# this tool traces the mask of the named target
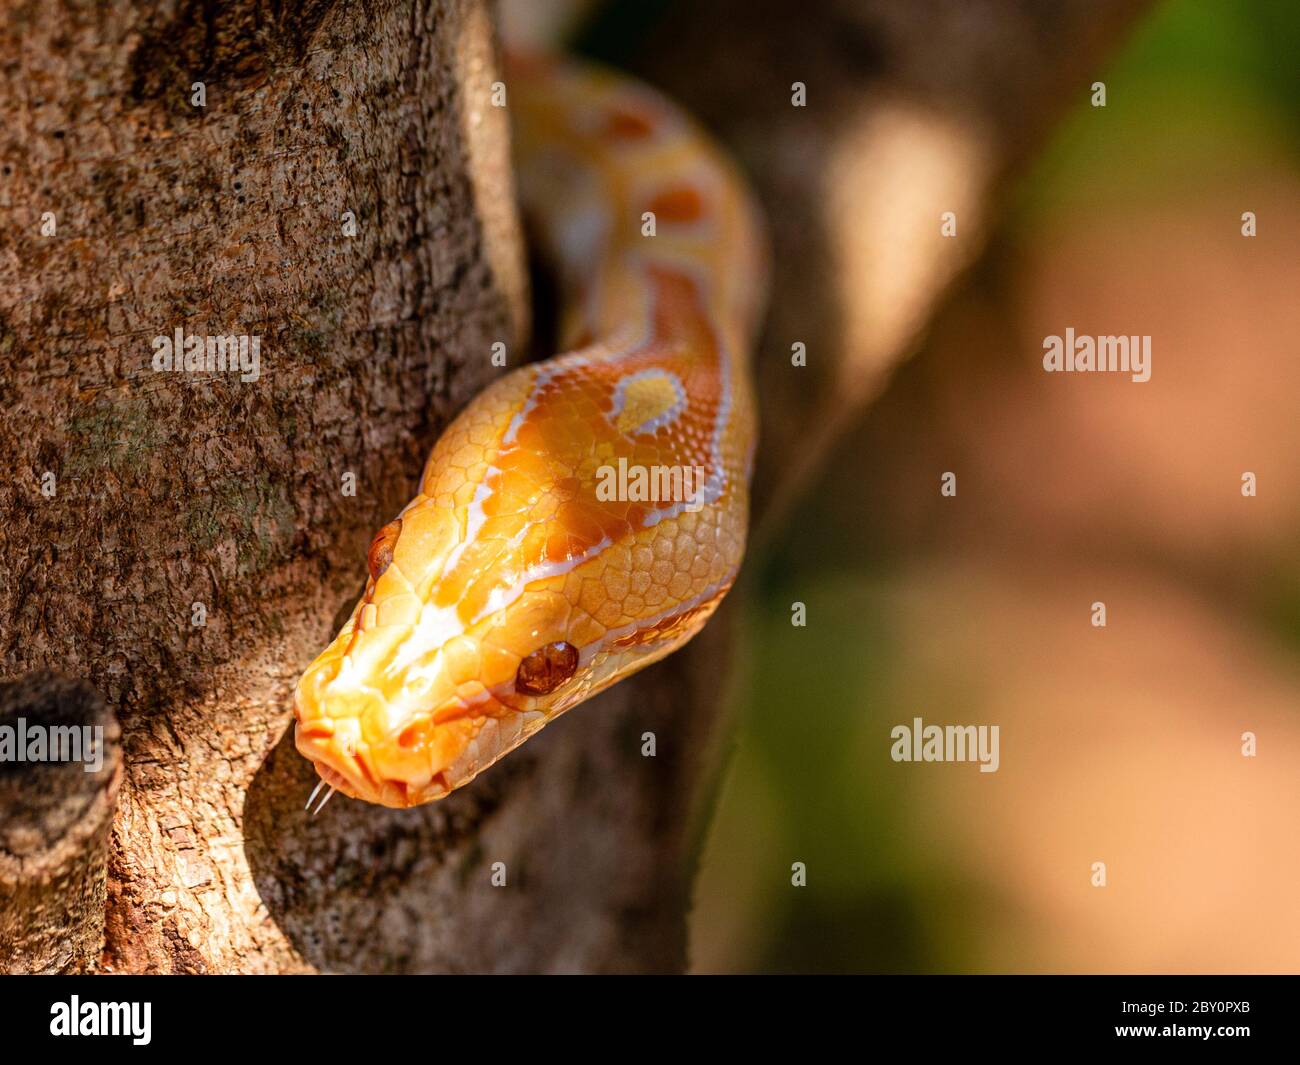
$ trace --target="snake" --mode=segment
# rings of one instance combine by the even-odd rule
[[[539,255],[548,264],[556,292],[554,357],[510,367],[466,405],[434,443],[414,498],[374,536],[368,552],[365,592],[338,634],[300,676],[294,695],[295,745],[330,791],[389,807],[407,808],[444,798],[577,705],[680,648],[704,626],[735,581],[745,549],[757,425],[750,356],[767,292],[768,253],[761,215],[740,170],[699,125],[657,90],[599,64],[546,54],[509,53],[502,65],[519,202]]]

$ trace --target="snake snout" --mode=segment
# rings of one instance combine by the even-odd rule
[[[368,769],[358,741],[359,725],[355,718],[334,718],[310,711],[299,697],[295,706],[295,745],[299,753],[311,761],[324,782],[347,795],[379,803],[377,782]]]
[[[349,796],[400,809],[440,798],[458,784],[447,770],[460,763],[482,725],[483,718],[471,716],[463,701],[454,697],[434,709],[408,716],[390,705],[345,705],[333,698],[327,707],[317,707],[300,693],[295,705],[296,724],[295,743],[299,752],[313,763],[322,781]]]

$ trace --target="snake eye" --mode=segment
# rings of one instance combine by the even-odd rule
[[[380,529],[373,540],[368,553],[368,567],[371,579],[377,582],[391,563],[395,546],[402,528],[402,518],[397,518]]]
[[[517,691],[531,695],[542,695],[552,692],[574,675],[577,668],[579,655],[576,647],[568,642],[553,642],[536,650],[523,659],[518,668],[515,685]]]

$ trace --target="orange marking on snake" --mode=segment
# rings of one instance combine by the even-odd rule
[[[568,354],[512,371],[483,392],[449,425],[429,456],[417,496],[371,545],[367,592],[338,636],[307,669],[295,690],[296,744],[328,783],[355,797],[396,807],[429,802],[462,785],[570,708],[679,647],[703,626],[733,581],[744,550],[755,417],[747,359],[765,285],[764,249],[756,213],[734,169],[688,120],[649,89],[596,69],[532,59],[509,64],[508,76],[522,197],[560,281]],[[621,465],[628,470],[701,470],[700,492],[690,499],[608,496],[606,474]],[[708,190],[709,227],[670,227],[648,238],[633,224],[648,201],[664,221],[698,221],[707,209],[701,189]]]
[[[648,209],[653,212],[659,221],[680,222],[692,222],[698,220],[704,212],[704,203],[699,191],[687,185],[660,191],[649,203]]]
[[[606,137],[614,141],[639,140],[649,137],[653,131],[653,125],[644,118],[629,111],[614,111],[609,114],[604,132]]]

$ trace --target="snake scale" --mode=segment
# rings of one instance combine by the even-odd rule
[[[701,629],[735,580],[744,550],[756,425],[749,356],[766,289],[766,251],[755,203],[733,165],[696,125],[657,92],[608,69],[548,57],[508,57],[506,78],[521,201],[558,281],[560,356],[510,370],[473,400],[447,428],[430,453],[416,497],[373,538],[365,593],[342,630],[301,676],[295,695],[296,745],[331,789],[385,806],[408,807],[445,797],[575,705],[680,647]]]

